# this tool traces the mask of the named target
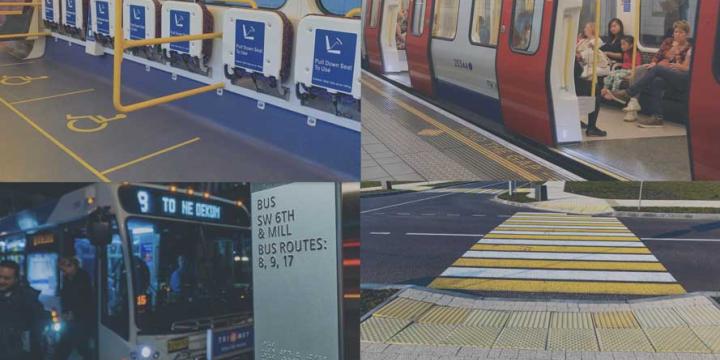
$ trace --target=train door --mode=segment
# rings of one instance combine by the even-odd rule
[[[512,131],[546,145],[555,145],[553,116],[548,81],[550,66],[550,42],[555,2],[547,2],[543,0],[513,0],[511,6],[503,6],[501,27],[496,62],[501,108],[505,124]]]
[[[689,127],[691,166],[694,180],[720,180],[720,166],[718,165],[720,157],[720,146],[718,146],[717,137],[720,132],[720,122],[717,115],[717,95],[720,91],[720,1],[701,1],[698,14],[700,15],[696,30],[697,37],[693,53],[689,100]]]
[[[433,96],[433,79],[430,46],[432,27],[434,0],[411,0],[409,4],[409,26],[406,37],[406,44],[407,60],[410,80],[412,87],[427,96]]]
[[[383,0],[368,0],[367,12],[365,18],[365,24],[364,39],[370,70],[377,73],[383,73],[383,66],[380,41],[381,31],[381,25]]]

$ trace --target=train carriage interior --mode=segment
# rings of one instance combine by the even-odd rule
[[[665,119],[662,126],[638,126],[651,117],[647,95],[643,92],[637,97],[641,110],[637,111],[604,96],[605,71],[598,70],[596,95],[600,100],[597,126],[606,132],[605,136],[588,136],[584,130],[595,101],[587,94],[578,95],[575,99],[567,99],[563,91],[577,87],[571,83],[578,61],[572,57],[587,25],[594,25],[599,17],[599,33],[603,44],[608,42],[609,24],[612,19],[619,19],[623,23],[624,34],[633,36],[638,55],[642,61],[630,74],[651,62],[664,40],[673,36],[673,23],[684,19],[689,25],[688,44],[693,44],[698,5],[698,0],[645,0],[634,2],[615,0],[604,1],[580,0],[561,4],[570,8],[557,9],[549,35],[544,32],[548,24],[547,2],[536,0],[507,1],[492,0],[368,0],[364,30],[367,36],[364,46],[366,65],[370,71],[483,128],[511,138],[522,138],[528,136],[510,127],[500,108],[507,100],[499,94],[504,84],[499,68],[500,54],[509,45],[511,52],[532,55],[547,45],[551,54],[547,71],[547,91],[551,103],[556,102],[554,118],[550,123],[550,150],[567,158],[605,170],[624,178],[665,179],[690,179],[691,171],[688,129],[688,90],[681,91],[661,82],[655,84],[665,88],[661,103]],[[502,20],[507,10],[511,10],[509,44],[499,42],[505,27]],[[574,83],[592,88],[592,70],[574,75],[580,78]],[[622,69],[622,59],[609,58],[611,70]],[[577,106],[578,112],[558,112],[560,102],[564,107]],[[628,75],[619,83],[620,89],[628,88],[632,75]],[[513,64],[513,71],[522,74],[522,63]],[[430,91],[422,83],[424,77],[430,78]],[[593,49],[601,59],[607,56],[605,51]],[[564,83],[555,89],[552,81]],[[542,36],[549,36],[550,45],[540,43],[549,40]],[[570,18],[579,20],[569,25]],[[431,34],[425,41],[427,30]],[[374,37],[377,32],[377,46]]]

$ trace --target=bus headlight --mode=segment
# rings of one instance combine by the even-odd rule
[[[150,358],[150,357],[152,354],[152,349],[148,346],[143,346],[140,351],[140,356],[141,354],[142,358]]]
[[[52,330],[56,331],[54,332],[59,332],[61,329],[62,328],[61,323],[57,322],[52,324]]]

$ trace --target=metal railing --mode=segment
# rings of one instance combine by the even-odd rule
[[[28,32],[26,33],[4,34],[0,34],[0,40],[15,39],[25,39],[34,37],[47,36],[51,34],[47,32]],[[18,2],[0,2],[0,7],[38,7],[43,4],[39,2],[24,3]],[[20,10],[0,10],[0,15],[15,16],[22,15],[24,11]]]
[[[353,17],[360,16],[361,12],[361,8],[359,7],[349,10],[345,15],[345,17],[351,18]]]

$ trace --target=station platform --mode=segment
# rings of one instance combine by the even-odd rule
[[[47,43],[46,56],[40,59],[21,61],[10,55],[6,46],[0,46],[0,181],[227,181],[241,179],[245,181],[342,180],[358,178],[351,167],[339,168],[332,166],[336,159],[323,163],[300,151],[291,151],[280,141],[285,135],[286,143],[292,142],[287,132],[295,130],[289,125],[273,133],[273,126],[282,126],[281,121],[299,123],[282,109],[264,110],[268,117],[257,116],[258,106],[252,100],[227,93],[222,97],[213,93],[126,114],[118,114],[112,104],[112,56],[97,58],[84,54],[84,47],[50,39]],[[197,86],[186,80],[171,81],[169,74],[126,61],[122,69],[127,82],[144,85],[140,89],[152,89],[150,94],[132,87],[123,87],[123,102],[132,103]],[[255,128],[281,138],[271,142],[240,130],[242,126]],[[192,106],[207,113],[207,118],[187,108]],[[307,153],[318,150],[306,143]],[[319,134],[324,125],[309,130]],[[303,120],[297,127],[308,128]],[[234,112],[228,112],[224,107],[234,107]],[[343,157],[353,155],[342,152]]]
[[[362,180],[425,180],[448,179],[477,180],[512,179],[536,181],[546,180],[577,179],[581,177],[545,160],[424,101],[365,71],[362,76],[363,88],[362,132]]]

